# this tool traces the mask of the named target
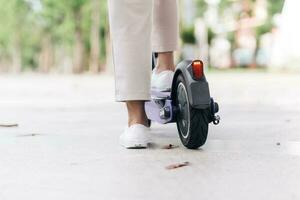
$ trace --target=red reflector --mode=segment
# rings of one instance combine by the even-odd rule
[[[199,60],[194,61],[192,63],[193,75],[195,79],[200,79],[202,78],[204,74],[203,69],[203,62]]]

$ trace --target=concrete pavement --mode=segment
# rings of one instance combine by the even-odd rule
[[[18,123],[19,127],[11,128],[0,127],[0,200],[49,200],[102,200],[168,199],[247,200],[281,200],[300,199],[300,135],[299,131],[300,109],[300,75],[288,74],[273,74],[253,72],[247,73],[208,73],[212,96],[220,103],[222,120],[219,126],[211,126],[207,143],[202,149],[192,151],[186,149],[180,144],[174,124],[163,126],[155,124],[152,129],[155,144],[148,150],[126,150],[118,145],[118,137],[126,123],[126,114],[122,105],[113,102],[114,88],[112,77],[108,75],[94,76],[87,75],[83,76],[0,75],[0,124],[11,123]],[[185,161],[191,162],[190,166],[172,170],[165,170],[166,165]],[[169,143],[181,145],[178,149],[167,150],[160,148]]]

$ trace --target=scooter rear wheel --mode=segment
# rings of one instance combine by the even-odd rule
[[[208,132],[208,127],[209,121],[208,117],[210,112],[209,109],[195,109],[190,105],[186,88],[187,88],[186,83],[182,75],[178,75],[176,83],[176,93],[175,106],[179,109],[176,115],[176,119],[177,127],[179,134],[181,140],[184,146],[190,149],[196,149],[205,144],[207,138]]]

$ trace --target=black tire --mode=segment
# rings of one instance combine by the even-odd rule
[[[189,149],[196,149],[204,145],[207,139],[208,132],[209,116],[210,112],[209,108],[207,109],[195,109],[190,106],[188,98],[186,89],[187,87],[184,79],[182,75],[178,75],[176,82],[176,90],[175,105],[178,109],[178,112],[176,116],[176,122],[179,135],[183,145]],[[183,99],[186,98],[186,100]]]

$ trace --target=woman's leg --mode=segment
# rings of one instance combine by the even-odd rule
[[[157,68],[156,72],[159,73],[162,71],[169,70],[174,71],[175,66],[174,61],[173,51],[174,51],[178,48],[179,28],[178,15],[177,0],[154,0],[154,9],[153,24],[152,43],[152,47],[153,51],[158,53],[158,60],[156,68]]]
[[[170,51],[171,52],[159,52],[158,55],[157,64],[156,69],[157,67],[156,73],[160,73],[160,72],[168,70],[173,71],[175,70],[174,55],[174,53]]]
[[[151,64],[151,38],[152,4],[152,0],[109,0],[109,8],[111,35],[112,36],[115,71],[116,97],[116,101],[125,101],[127,105],[129,117],[129,126],[136,123],[146,124],[146,117],[144,109],[144,101],[150,99],[150,86]],[[177,0],[154,0],[154,13],[152,39],[152,48],[155,52],[159,52],[158,65],[158,71],[170,70],[174,70],[173,51],[177,49],[178,31],[178,23]]]
[[[130,126],[134,124],[142,124],[146,125],[147,121],[146,115],[144,109],[144,101],[150,99],[150,87],[151,65],[151,41],[152,19],[152,10],[153,4],[152,0],[109,0],[110,28],[113,46],[113,54],[115,70],[116,100],[126,102],[128,111],[129,119],[128,125]]]
[[[142,101],[127,101],[126,103],[128,114],[128,125],[129,127],[134,124],[141,124],[145,126],[149,126],[147,117],[145,112],[144,103],[146,102]]]

